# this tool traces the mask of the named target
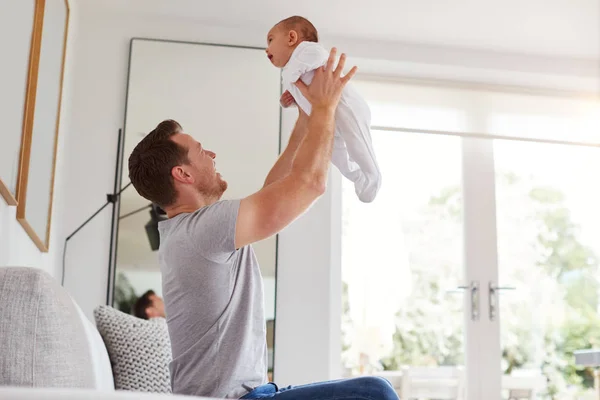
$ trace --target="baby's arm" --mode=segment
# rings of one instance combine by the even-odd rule
[[[294,52],[283,72],[286,82],[291,83],[296,82],[301,76],[310,71],[312,71],[326,64],[330,53],[319,43],[308,42],[304,42],[300,44],[301,48]]]
[[[288,90],[287,90],[281,95],[280,99],[280,103],[283,108],[287,108],[295,104],[296,104],[294,98]]]

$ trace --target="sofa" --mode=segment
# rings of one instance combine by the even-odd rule
[[[169,399],[201,399],[197,397],[178,396],[167,393],[156,393],[115,389],[115,377],[113,369],[116,360],[113,347],[111,354],[107,349],[106,343],[96,326],[84,314],[68,293],[57,281],[44,271],[35,268],[17,267],[0,267],[0,400],[17,399],[21,400],[38,399],[52,400],[59,399],[73,400],[86,399],[146,399],[150,400]]]

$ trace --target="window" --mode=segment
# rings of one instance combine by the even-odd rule
[[[440,390],[468,392],[473,397],[497,396],[496,388],[507,398],[520,389],[544,399],[556,396],[569,400],[594,389],[592,371],[574,365],[572,351],[600,345],[600,336],[600,246],[595,244],[600,225],[598,175],[600,171],[600,150],[588,144],[600,144],[600,105],[596,101],[538,95],[433,87],[405,84],[361,81],[356,84],[371,106],[374,146],[383,175],[382,188],[372,204],[359,203],[350,181],[343,180],[342,204],[343,362],[345,375],[386,374],[401,393],[411,385],[399,383],[413,371],[426,371],[429,376],[452,376],[449,382],[432,378],[430,384]],[[569,144],[547,144],[546,141],[585,142],[588,146]],[[515,287],[515,290],[490,290],[491,287]],[[476,297],[470,295],[476,282]]]

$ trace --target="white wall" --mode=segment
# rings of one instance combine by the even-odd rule
[[[276,381],[284,385],[291,384],[302,384],[329,379],[339,378],[341,374],[341,221],[341,206],[340,202],[341,188],[340,175],[333,167],[330,171],[327,193],[302,217],[280,234],[277,279],[276,321],[274,376]],[[295,111],[285,110],[282,115],[282,142],[287,144],[295,119]]]
[[[59,238],[61,233],[60,222],[53,222],[51,229],[51,244],[49,252],[45,253],[41,253],[16,219],[16,207],[8,206],[1,197],[0,200],[0,267],[5,266],[18,266],[35,267],[40,268],[54,276],[59,277],[60,273],[58,261],[60,251],[62,251],[62,246],[58,246]],[[57,201],[53,207],[54,211],[58,208]]]
[[[67,41],[67,52],[65,62],[64,81],[59,128],[53,208],[53,214],[50,239],[50,247],[47,253],[40,252],[16,219],[16,207],[10,206],[0,196],[0,266],[19,266],[34,267],[42,269],[60,280],[62,265],[61,261],[64,242],[64,222],[63,213],[67,192],[64,187],[65,183],[65,146],[70,133],[69,125],[70,121],[71,105],[72,82],[68,77],[73,73],[73,50],[71,45],[78,23],[76,18],[71,17]],[[71,13],[77,13],[77,4],[73,1],[69,1]],[[14,117],[22,120],[22,115],[3,116],[3,118]],[[13,21],[16,25],[19,21]]]
[[[73,65],[67,80],[73,83],[67,99],[70,104],[68,142],[64,144],[65,163],[63,181],[64,213],[59,212],[56,220],[62,220],[66,232],[74,229],[105,201],[105,194],[112,191],[117,143],[117,130],[122,127],[124,118],[129,42],[132,37],[142,37],[189,41],[258,46],[264,45],[264,32],[236,28],[202,25],[192,20],[111,14],[90,3],[80,4],[76,36],[71,44],[71,51],[74,56]],[[312,210],[281,234],[279,253],[276,334],[275,379],[282,384],[294,384],[339,377],[339,372],[341,284],[339,258],[339,192],[330,189]],[[107,281],[111,210],[107,209],[70,241],[66,285],[89,317],[96,306],[105,302]],[[385,59],[394,58],[394,67],[385,74],[416,76],[424,64],[429,67],[427,78],[437,77],[431,68],[453,58],[447,51],[436,58],[432,48],[425,48],[421,54],[418,46],[402,50],[411,58],[404,61],[395,43],[372,43],[338,40],[335,44],[351,54],[376,60],[366,66],[367,72],[377,73]],[[544,63],[528,62],[516,56],[513,61],[513,73],[531,73],[532,65],[538,65],[543,74],[567,76],[567,67],[557,71]],[[446,78],[466,73],[468,67],[455,64],[446,67]],[[471,70],[485,71],[475,58],[462,55],[462,59],[468,59],[473,64]],[[287,114],[284,118],[284,133],[289,133],[292,118]],[[502,72],[495,75],[493,83],[502,83],[509,74]],[[334,189],[340,180],[334,173],[330,181]],[[485,54],[487,64],[496,65]]]

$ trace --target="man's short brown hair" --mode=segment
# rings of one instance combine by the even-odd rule
[[[180,124],[173,120],[165,120],[138,143],[130,155],[128,163],[130,180],[137,191],[141,196],[163,208],[172,205],[175,201],[177,196],[171,171],[173,167],[188,163],[187,150],[173,141],[170,137],[183,131]]]
[[[152,296],[155,296],[155,292],[152,290],[148,290],[141,296],[135,302],[132,307],[132,311],[135,316],[142,319],[149,319],[149,318],[146,312],[146,309],[153,306]]]
[[[294,30],[296,31],[302,40],[312,42],[318,42],[318,33],[316,28],[310,21],[303,17],[299,16],[292,16],[281,21],[277,24],[285,29]]]

